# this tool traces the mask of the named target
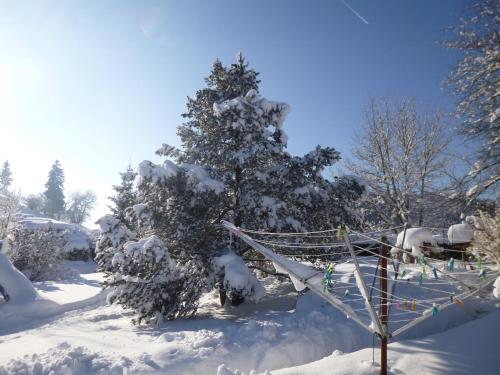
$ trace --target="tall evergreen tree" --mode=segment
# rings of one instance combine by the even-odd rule
[[[108,206],[113,214],[115,216],[122,221],[125,219],[125,212],[127,208],[135,204],[136,194],[134,187],[134,183],[137,176],[137,174],[132,168],[130,163],[127,168],[124,172],[120,173],[121,181],[120,185],[113,185],[112,188],[116,193],[113,197],[109,197],[109,200],[113,202],[114,205]]]
[[[53,218],[60,219],[61,215],[65,213],[65,198],[63,190],[64,190],[64,172],[59,161],[57,159],[52,166],[49,172],[48,179],[45,185],[46,189],[44,193],[45,197],[45,206],[44,210],[46,214]]]
[[[12,173],[10,169],[10,165],[8,161],[9,160],[6,160],[3,165],[2,169],[0,173],[0,192],[4,192],[3,193],[7,192],[7,191],[11,185],[12,181]]]

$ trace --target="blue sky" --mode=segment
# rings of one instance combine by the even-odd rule
[[[452,109],[453,99],[441,84],[459,55],[439,47],[438,41],[444,39],[446,27],[455,23],[468,2],[459,0],[383,0],[345,0],[354,12],[340,0],[308,1],[303,0],[215,1],[6,1],[0,0],[0,163],[7,158],[11,162],[15,187],[25,194],[41,192],[52,162],[59,158],[66,173],[67,191],[93,189],[100,199],[93,220],[106,212],[106,197],[112,194],[111,185],[119,182],[119,173],[131,162],[134,166],[144,159],[155,159],[154,152],[162,142],[179,145],[176,132],[187,97],[201,87],[214,59],[219,58],[226,64],[233,62],[237,52],[241,51],[261,75],[261,94],[270,99],[288,102],[293,108],[284,127],[289,135],[289,152],[302,155],[318,144],[332,146],[348,157],[354,130],[362,124],[362,109],[370,97],[414,96],[421,105]]]

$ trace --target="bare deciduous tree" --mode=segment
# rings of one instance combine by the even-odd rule
[[[457,114],[463,118],[462,131],[471,139],[480,140],[481,146],[476,154],[476,162],[470,170],[469,176],[474,179],[480,177],[479,181],[467,192],[468,198],[473,198],[486,190],[495,186],[500,182],[500,37],[500,3],[496,0],[481,0],[472,5],[467,16],[461,19],[459,24],[451,28],[455,35],[454,39],[445,42],[443,46],[461,51],[465,54],[452,72],[449,81],[453,90],[458,97]]]
[[[399,225],[405,222],[423,225],[426,214],[426,210],[430,209],[426,204],[429,195],[439,194],[443,187],[444,169],[447,164],[446,151],[451,139],[447,126],[441,112],[419,112],[413,99],[405,99],[392,103],[385,100],[372,99],[365,110],[365,123],[361,133],[356,136],[354,148],[352,152],[355,159],[347,162],[347,167],[356,175],[362,178],[368,190],[366,205],[377,214],[384,223],[391,225]]]
[[[66,211],[66,215],[71,223],[75,223],[80,225],[87,219],[94,208],[97,199],[95,193],[89,190],[85,192],[81,192],[77,191],[70,194],[69,201]]]

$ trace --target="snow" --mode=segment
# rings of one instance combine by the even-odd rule
[[[28,303],[35,300],[38,296],[31,282],[27,279],[25,275],[15,268],[5,254],[0,254],[0,284],[4,289],[10,298],[9,303],[16,304]]]
[[[395,374],[415,375],[428,374],[443,375],[447,374],[462,375],[480,374],[485,375],[496,375],[500,366],[500,356],[498,356],[497,343],[500,332],[500,311],[495,311],[481,319],[475,320],[449,331],[429,336],[425,339],[401,341],[388,346],[388,364],[390,373]],[[336,352],[327,357],[315,362],[301,366],[288,368],[271,372],[274,375],[374,375],[379,373],[380,369],[378,363],[372,364],[372,351],[370,347],[362,350],[347,354]],[[376,362],[380,357],[379,350],[376,350],[375,357]]]
[[[493,295],[496,297],[494,298],[500,299],[500,275],[495,281],[493,288]]]
[[[155,183],[167,178],[174,176],[178,171],[178,167],[172,162],[166,159],[163,165],[159,165],[155,164],[148,160],[144,160],[139,164],[137,169],[138,177],[138,182],[139,186],[144,180],[151,180]]]
[[[470,243],[473,238],[473,228],[467,223],[460,224],[455,224],[450,226],[448,230],[448,240],[450,244]]]
[[[396,241],[396,245],[391,249],[391,253],[394,257],[399,251],[398,247],[412,252],[412,255],[416,257],[422,255],[422,247],[425,243],[429,246],[434,247],[430,250],[434,252],[439,252],[436,241],[431,231],[425,228],[410,228],[406,230],[406,236],[404,231],[400,232],[397,237]],[[403,242],[403,236],[404,238],[404,245]]]
[[[201,166],[192,164],[181,164],[181,168],[187,171],[188,175],[193,181],[197,183],[197,187],[198,191],[202,191],[211,190],[217,193],[221,193],[224,191],[225,187],[224,183],[219,180],[211,178],[205,168]]]

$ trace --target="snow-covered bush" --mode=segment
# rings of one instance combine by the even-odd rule
[[[247,297],[254,302],[258,302],[264,296],[265,290],[252,272],[248,268],[245,264],[242,258],[233,253],[229,253],[221,256],[213,258],[213,266],[217,277],[221,277],[224,290],[228,293],[230,298],[233,303],[238,300],[237,296]]]
[[[187,267],[179,268],[171,258],[163,242],[157,236],[153,235],[138,241],[128,241],[113,256],[112,263],[114,271],[110,277],[106,280],[105,285],[113,287],[113,291],[108,296],[108,303],[118,303],[125,307],[133,309],[137,313],[136,323],[158,323],[164,319],[168,320],[192,315],[196,311],[198,296],[189,292],[193,290],[188,286],[191,282],[190,273],[185,271]]]
[[[493,215],[483,212],[480,213],[480,217],[476,221],[476,228],[474,232],[474,238],[472,244],[472,251],[475,256],[480,256],[484,258],[488,261],[495,262],[500,267],[500,210],[498,207]]]
[[[97,270],[101,272],[112,271],[112,260],[115,254],[123,243],[124,243],[131,238],[131,233],[117,218],[112,215],[105,215],[96,222],[100,226],[101,234],[97,242],[95,252],[96,253],[95,260],[97,263]]]
[[[9,249],[7,254],[14,266],[26,275],[32,281],[52,280],[58,278],[59,267],[63,259],[62,250],[65,244],[65,238],[50,226],[44,229],[32,230],[18,224],[8,235],[9,241]]]
[[[396,257],[401,252],[400,247],[407,251],[411,251],[412,256],[418,257],[424,253],[439,253],[441,250],[437,246],[436,240],[433,236],[431,231],[425,228],[410,228],[406,230],[406,236],[404,230],[398,234],[395,246],[391,250],[391,254]],[[408,261],[407,253],[403,253],[403,260]],[[404,238],[404,244],[403,241],[403,236]]]

